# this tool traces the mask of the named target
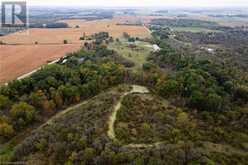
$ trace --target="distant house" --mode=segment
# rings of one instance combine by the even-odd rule
[[[83,56],[82,58],[78,59],[78,64],[80,64],[84,63],[85,59]]]
[[[64,64],[69,60],[66,59],[65,58],[62,62],[62,64]]]
[[[153,47],[154,52],[157,52],[161,50],[161,48],[156,44],[155,44],[151,47]]]
[[[207,51],[210,53],[214,53],[214,49],[210,48],[207,48]]]
[[[201,47],[201,49],[207,51],[209,53],[214,53],[214,49],[206,47]]]

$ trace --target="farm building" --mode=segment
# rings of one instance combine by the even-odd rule
[[[159,46],[156,44],[154,44],[153,47],[154,52],[157,52],[161,50]]]

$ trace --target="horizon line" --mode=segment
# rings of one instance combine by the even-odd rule
[[[67,5],[63,4],[49,5],[42,4],[38,5],[34,4],[28,4],[28,6],[33,7],[69,7],[86,8],[92,7],[95,8],[102,8],[100,7],[109,8],[165,8],[163,9],[170,8],[189,8],[193,9],[200,8],[209,8],[207,9],[213,8],[217,9],[218,8],[230,8],[228,9],[235,8],[244,9],[248,8],[248,5],[242,5],[232,6],[228,5],[218,6],[178,6],[174,5],[166,6],[157,6],[153,5],[145,6],[133,5],[128,6],[114,5],[113,6],[109,5],[76,5]],[[1,3],[0,5],[1,7]]]

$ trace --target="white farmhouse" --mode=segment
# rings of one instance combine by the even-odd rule
[[[154,52],[157,52],[161,50],[159,46],[156,44],[154,44],[153,47]]]

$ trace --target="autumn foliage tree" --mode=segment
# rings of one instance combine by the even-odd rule
[[[32,106],[24,102],[19,102],[21,103],[14,104],[12,107],[10,111],[10,116],[11,114],[12,119],[15,124],[16,127],[21,127],[25,126],[30,123],[35,119],[35,108]]]

